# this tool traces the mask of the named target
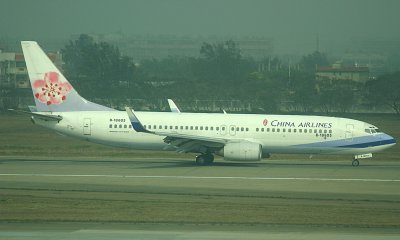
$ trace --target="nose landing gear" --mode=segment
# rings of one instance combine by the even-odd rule
[[[352,166],[355,167],[359,166],[359,161],[356,159],[355,158],[352,162]]]
[[[361,159],[372,158],[372,153],[366,153],[368,154],[355,155],[353,160],[352,162],[352,166],[356,167],[359,166],[359,160],[357,159]]]

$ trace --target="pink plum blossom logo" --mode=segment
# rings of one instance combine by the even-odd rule
[[[72,90],[72,86],[67,82],[60,82],[59,78],[59,74],[56,72],[46,72],[43,80],[37,80],[33,83],[34,95],[39,101],[48,105],[55,104],[60,104],[66,101],[66,95]]]

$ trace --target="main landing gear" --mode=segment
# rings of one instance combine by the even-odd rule
[[[200,166],[212,165],[210,164],[212,164],[214,160],[214,156],[210,153],[205,153],[207,154],[203,154],[196,156],[196,164]]]

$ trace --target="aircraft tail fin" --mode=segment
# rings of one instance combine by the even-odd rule
[[[79,95],[73,87],[58,69],[35,41],[22,41],[21,44],[27,68],[34,97],[36,108],[38,112],[59,112],[82,111],[109,111],[113,109],[97,104],[91,102],[86,100]]]

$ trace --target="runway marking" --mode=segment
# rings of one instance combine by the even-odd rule
[[[254,177],[232,176],[220,176],[222,177],[214,176],[183,176],[153,175],[155,176],[149,175],[111,175],[89,174],[29,174],[7,173],[2,173],[0,176],[20,176],[43,177],[96,177],[119,178],[136,178],[173,179],[210,179],[219,180],[223,179],[236,180],[277,180],[290,181],[294,180],[305,181],[338,181],[371,182],[400,182],[400,179],[376,179],[344,178],[313,178],[291,177]]]

